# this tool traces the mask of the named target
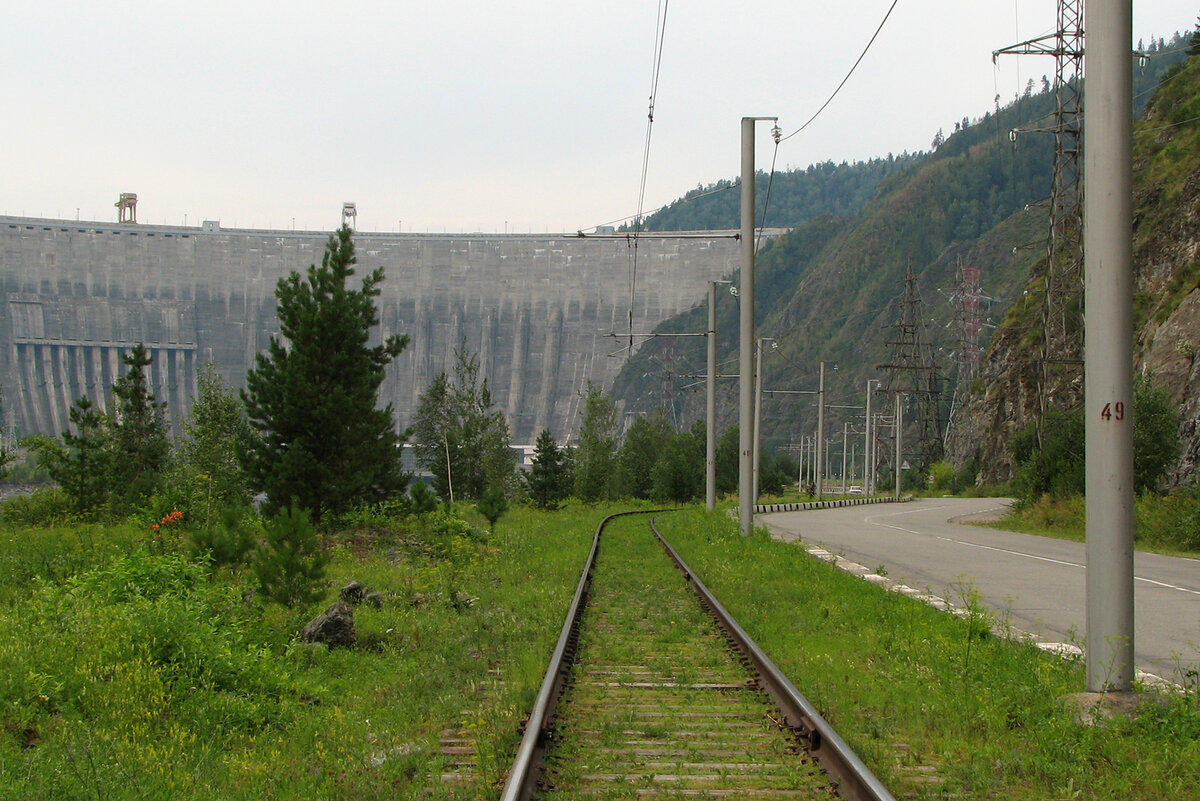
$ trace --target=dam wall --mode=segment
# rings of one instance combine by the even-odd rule
[[[111,383],[123,372],[122,355],[141,341],[151,353],[150,384],[178,433],[196,393],[198,371],[210,362],[234,388],[241,388],[257,354],[279,330],[274,291],[279,278],[321,262],[328,232],[221,229],[217,223],[186,227],[68,221],[0,216],[0,372],[6,428],[18,435],[62,433],[73,401],[85,395],[107,412],[112,410]],[[514,443],[532,442],[544,427],[562,440],[579,430],[579,393],[589,380],[607,389],[622,364],[629,324],[632,245],[624,238],[505,234],[430,235],[358,232],[354,238],[360,275],[381,266],[386,274],[377,303],[381,334],[408,334],[413,341],[391,366],[379,396],[395,408],[398,424],[408,426],[420,394],[439,371],[452,369],[454,350],[462,345],[478,355],[495,403],[508,417]],[[729,232],[703,232],[674,237],[644,235],[637,243],[637,279],[632,312],[634,332],[648,332],[665,319],[703,301],[708,281],[729,275],[738,268],[738,243]]]

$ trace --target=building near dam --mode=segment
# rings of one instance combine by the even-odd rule
[[[274,292],[278,278],[321,261],[328,232],[223,229],[216,221],[193,227],[87,222],[0,216],[0,373],[7,430],[21,436],[37,433],[57,435],[67,428],[69,408],[78,397],[88,396],[104,410],[112,409],[111,384],[123,372],[122,353],[141,341],[153,356],[149,379],[177,431],[195,395],[197,371],[210,361],[232,386],[240,389],[256,355],[278,331]],[[497,407],[508,416],[514,442],[532,442],[544,427],[563,440],[579,429],[579,394],[589,380],[607,388],[622,365],[630,322],[632,243],[624,237],[485,234],[439,235],[359,232],[354,236],[360,273],[382,266],[386,274],[378,304],[382,333],[407,333],[413,342],[390,367],[380,400],[393,403],[400,426],[408,425],[420,393],[440,371],[451,368],[456,347],[477,353]],[[738,242],[729,231],[642,236],[637,243],[637,275],[632,312],[632,330],[645,333],[665,319],[703,300],[708,281],[732,274],[738,267]]]

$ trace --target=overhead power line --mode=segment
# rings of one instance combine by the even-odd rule
[[[655,52],[647,130],[637,214],[610,221],[608,225],[634,220],[633,263],[631,270],[631,309],[633,304],[633,288],[636,277],[636,239],[644,219],[643,210],[644,195],[647,178],[653,116],[658,82],[661,70],[662,49],[668,0],[662,0],[657,21]],[[773,132],[777,154],[779,144],[806,129],[829,105],[848,81],[874,43],[900,0],[894,0],[869,41],[851,68],[831,95],[813,115],[801,127],[784,137],[777,125]],[[734,184],[717,188],[686,199],[686,202],[730,189],[738,185]],[[761,227],[765,225],[765,207]],[[772,178],[775,171],[773,157]],[[660,211],[667,206],[662,206],[654,211]]]
[[[646,188],[657,92],[661,71],[666,18],[669,0],[661,0],[656,15],[656,26],[649,106],[639,190],[637,211],[634,234],[631,244],[630,277],[630,297],[628,315],[629,335],[629,352],[633,350],[633,311],[635,304],[637,269],[638,240],[643,222],[644,197]]]
[[[894,0],[866,46],[853,65],[834,91],[821,107],[802,125],[795,131],[783,137],[780,141],[786,141],[806,129],[829,105],[848,81],[876,40],[897,4],[899,0]]]

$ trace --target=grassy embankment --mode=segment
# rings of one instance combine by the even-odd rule
[[[659,527],[732,613],[898,796],[914,792],[918,798],[1009,799],[1110,798],[1137,799],[1200,798],[1200,702],[1194,692],[1148,704],[1137,719],[1118,719],[1101,726],[1082,725],[1061,698],[1085,689],[1082,663],[1059,660],[1028,645],[993,636],[987,612],[972,602],[965,618],[954,617],[862,581],[810,557],[799,548],[758,537],[744,541],[729,520],[697,512],[663,517]],[[922,778],[932,766],[941,781],[927,785]],[[971,601],[969,587],[957,602]]]
[[[1200,490],[1188,489],[1169,495],[1144,494],[1135,500],[1135,547],[1139,550],[1195,558],[1200,557]],[[1081,497],[1057,498],[1047,496],[1030,503],[1017,505],[1006,515],[996,520],[978,524],[1001,529],[1083,542],[1085,538],[1085,499]]]
[[[358,607],[359,648],[328,651],[298,644],[293,634],[318,608],[292,612],[256,601],[245,572],[210,571],[186,557],[177,533],[158,541],[134,527],[0,530],[0,683],[0,797],[18,799],[331,799],[493,797],[517,741],[517,726],[534,695],[601,510],[573,508],[553,515],[513,510],[490,536],[448,517],[367,527],[335,538],[327,604],[338,586],[353,579],[389,595],[383,608]],[[1194,695],[1169,699],[1135,720],[1083,727],[1056,698],[1083,689],[1082,667],[988,635],[990,622],[978,607],[965,619],[955,618],[843,574],[790,545],[739,537],[728,518],[689,511],[662,517],[664,531],[729,608],[898,795],[968,798],[1200,798],[1200,708]],[[480,779],[456,790],[435,780],[444,768],[436,741],[445,728],[457,728],[480,740]],[[919,767],[936,769],[939,782],[924,785]]]

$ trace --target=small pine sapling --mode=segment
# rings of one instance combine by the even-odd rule
[[[194,556],[207,557],[214,570],[224,565],[236,566],[244,563],[253,547],[253,538],[249,529],[242,524],[239,509],[229,508],[222,511],[220,522],[202,526],[193,531],[191,549]]]
[[[438,499],[435,493],[431,491],[426,483],[422,481],[414,481],[408,490],[407,503],[408,511],[412,514],[420,516],[435,511],[438,506]]]
[[[323,584],[329,557],[322,549],[317,533],[306,512],[294,503],[266,523],[264,527],[265,541],[256,551],[252,565],[264,596],[285,606],[293,608],[313,603],[324,594]]]
[[[498,485],[492,485],[485,492],[477,504],[478,511],[488,520],[491,529],[494,533],[496,523],[508,508],[508,504],[503,487]]]

